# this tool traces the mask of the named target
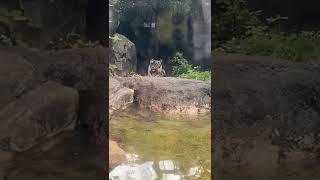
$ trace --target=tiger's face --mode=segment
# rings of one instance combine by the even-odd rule
[[[157,72],[159,68],[160,70],[162,67],[162,60],[161,59],[159,60],[151,59],[150,62],[150,64],[149,64],[151,72]]]

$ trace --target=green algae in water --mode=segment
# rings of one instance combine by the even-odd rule
[[[181,171],[185,176],[192,167],[199,166],[205,169],[198,179],[210,179],[211,161],[211,121],[210,114],[206,114],[192,117],[191,116],[171,117],[163,115],[159,113],[155,113],[139,109],[132,109],[132,108],[116,114],[110,121],[110,138],[117,141],[126,152],[140,155],[141,160],[158,162],[161,160],[174,160]]]

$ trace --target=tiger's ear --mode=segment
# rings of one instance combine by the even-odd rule
[[[155,59],[151,59],[150,62],[153,62],[154,60]]]
[[[160,59],[160,63],[162,63],[162,61],[164,60]]]

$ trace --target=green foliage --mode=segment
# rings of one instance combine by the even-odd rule
[[[307,32],[293,33],[275,32],[271,32],[263,31],[258,28],[252,31],[250,36],[242,39],[234,39],[228,42],[224,46],[224,50],[231,53],[254,54],[268,56],[285,59],[297,62],[310,60],[314,58],[320,57],[320,32]]]
[[[213,42],[214,40],[213,48],[216,50],[223,50],[224,52],[270,56],[277,58],[285,59],[293,61],[306,61],[315,58],[320,57],[320,32],[282,32],[282,26],[288,18],[277,15],[264,20],[259,18],[260,11],[252,12],[248,8],[246,0],[217,0],[215,3],[216,9],[213,16],[215,20],[213,23]]]
[[[179,76],[185,73],[188,73],[188,71],[193,70],[192,65],[191,66],[185,58],[184,58],[182,53],[179,52],[178,51],[172,61],[173,63],[177,63],[179,65],[177,66],[173,66],[172,74],[175,76]]]
[[[203,81],[207,81],[211,79],[211,72],[209,71],[203,71],[203,72],[195,70],[190,70],[186,73],[182,74],[179,76],[180,78],[189,79],[194,79]]]
[[[178,52],[173,59],[172,62],[177,64],[179,65],[173,66],[172,73],[172,75],[178,77],[186,79],[194,79],[199,80],[206,81],[211,79],[211,72],[209,71],[200,71],[195,68],[193,68],[191,64],[189,64],[187,60],[183,57],[183,54]]]
[[[220,44],[233,38],[239,38],[244,36],[245,34],[251,27],[260,25],[261,23],[258,17],[260,11],[252,12],[248,8],[246,0],[215,0],[213,6],[214,7],[213,14],[213,18],[214,20],[212,24],[212,28],[213,46],[215,49]]]

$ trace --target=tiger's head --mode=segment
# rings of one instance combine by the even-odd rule
[[[150,65],[150,69],[152,72],[156,72],[158,69],[162,68],[162,59],[158,60],[152,59],[150,61],[149,67]]]

